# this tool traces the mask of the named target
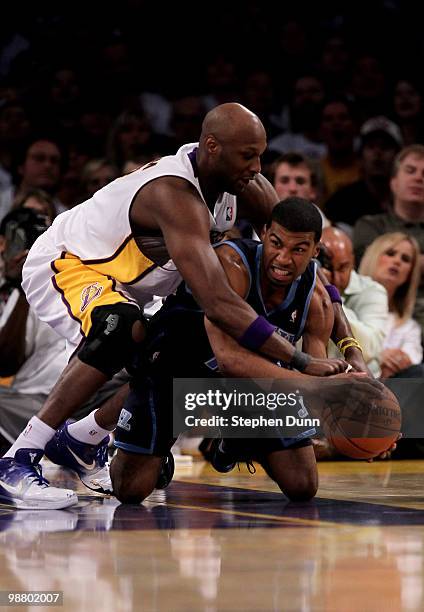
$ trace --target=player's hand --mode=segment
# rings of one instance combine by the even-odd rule
[[[362,351],[355,347],[349,347],[346,351],[344,356],[346,361],[351,365],[354,371],[359,372],[363,372],[371,376],[372,375],[367,366],[363,357]]]
[[[320,381],[318,391],[324,401],[328,406],[332,404],[339,405],[350,405],[352,408],[362,402],[368,403],[372,400],[381,398],[385,388],[381,382],[373,378],[368,377],[365,373],[350,372],[328,377],[325,381]]]
[[[314,358],[312,357],[308,365],[304,371],[304,373],[313,376],[320,376],[322,377],[335,375],[346,371],[348,364],[342,359],[326,359]]]

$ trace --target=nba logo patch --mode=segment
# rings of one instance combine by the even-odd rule
[[[233,219],[233,207],[231,206],[227,206],[226,209],[226,221],[232,221]]]
[[[89,285],[84,288],[81,293],[81,304],[80,311],[83,312],[93,300],[97,299],[101,294],[103,290],[103,286],[96,282]]]
[[[290,320],[293,324],[296,320],[297,316],[297,310],[296,310],[292,312],[290,318]]]

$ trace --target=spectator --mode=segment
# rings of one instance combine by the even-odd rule
[[[271,181],[280,199],[283,200],[289,197],[296,196],[306,199],[315,203],[317,201],[318,183],[317,171],[312,161],[308,160],[305,156],[299,153],[287,153],[276,159],[272,167],[272,174]],[[320,210],[323,221],[323,228],[330,225],[328,220]]]
[[[381,235],[368,247],[360,264],[360,272],[371,276],[386,288],[389,299],[389,315],[387,333],[381,358],[382,374],[386,384],[398,397],[402,410],[402,427],[403,437],[399,442],[392,458],[418,458],[424,456],[422,417],[422,382],[424,374],[421,326],[412,318],[420,273],[420,251],[416,240],[404,233],[395,232]]]
[[[423,354],[421,339],[422,335],[420,326],[412,317],[420,274],[420,253],[418,245],[415,239],[401,232],[382,234],[366,250],[359,267],[360,274],[369,276],[385,287],[388,295],[389,311],[386,333],[381,360],[381,377],[388,377],[397,376],[408,377],[423,376],[422,360]]]
[[[117,117],[110,130],[108,138],[107,153],[107,160],[121,172],[126,161],[136,159],[141,155],[149,155],[153,157],[161,154],[161,147],[157,137],[153,133],[149,122],[147,116],[140,112],[132,111],[125,111]]]
[[[83,188],[83,200],[90,198],[95,192],[106,185],[113,180],[118,177],[118,172],[116,168],[105,159],[94,159],[87,162],[85,166],[83,167],[81,179]]]
[[[338,228],[328,227],[323,230],[321,242],[324,247],[325,259],[321,256],[324,266],[324,271],[330,282],[336,286],[342,296],[343,308],[352,329],[353,335],[359,342],[363,350],[364,360],[373,375],[379,376],[380,372],[379,362],[387,327],[388,309],[388,302],[386,290],[378,283],[366,276],[357,273],[354,269],[354,257],[352,243],[349,237]],[[329,349],[329,355],[341,355],[331,342]]]
[[[46,192],[40,189],[30,189],[23,194],[20,198],[16,200],[13,206],[13,210],[21,208],[28,208],[34,210],[35,212],[44,216],[48,219],[49,224],[51,224],[56,216],[56,212],[53,198]]]
[[[390,185],[393,196],[393,209],[385,213],[371,216],[367,215],[359,219],[355,225],[353,239],[355,250],[356,260],[360,261],[365,249],[377,237],[386,233],[399,231],[415,238],[419,244],[420,252],[421,279],[417,295],[417,299],[414,311],[414,317],[423,329],[424,323],[424,288],[423,275],[424,259],[423,255],[424,251],[424,146],[416,144],[403,148],[395,157]]]
[[[359,179],[359,162],[355,148],[356,128],[352,104],[346,99],[341,97],[328,100],[323,106],[321,118],[321,133],[323,141],[327,148],[327,154],[320,160],[323,183],[323,198],[324,208],[327,199],[341,188],[354,182]]]
[[[402,138],[398,126],[383,116],[370,119],[364,123],[360,131],[361,138],[360,149],[361,178],[353,183],[342,188],[332,195],[325,205],[325,211],[330,220],[334,223],[342,223],[348,226],[350,231],[357,220],[364,215],[378,214],[389,209],[391,201],[390,182],[390,176],[395,156],[402,146]]]
[[[393,94],[393,102],[394,118],[401,130],[403,141],[405,145],[410,145],[419,142],[424,143],[424,118],[423,97],[421,88],[415,79],[405,78],[401,78],[396,81]]]
[[[38,138],[33,138],[23,150],[22,160],[18,168],[18,172],[21,178],[19,185],[3,192],[0,196],[0,220],[11,209],[13,202],[24,194],[30,189],[43,189],[53,197],[56,214],[62,212],[66,209],[61,202],[56,198],[56,193],[60,180],[62,170],[63,156],[60,147],[56,141],[48,137],[40,137]]]
[[[33,416],[41,407],[66,364],[65,341],[46,324],[41,322],[29,306],[24,294],[20,288],[22,269],[28,249],[37,236],[37,232],[42,232],[47,226],[44,219],[30,209],[22,216],[22,210],[11,211],[4,220],[3,231],[6,235],[6,248],[4,254],[6,278],[0,290],[2,301],[0,305],[0,377],[0,434],[7,440],[8,444],[13,443],[27,420]],[[20,230],[19,234],[12,231],[17,225]],[[21,236],[25,236],[24,242],[20,242]]]
[[[320,122],[321,108],[324,97],[324,90],[321,81],[313,75],[306,75],[297,79],[294,86],[290,106],[290,118],[289,131],[274,137],[268,144],[268,149],[280,154],[292,151],[302,153],[312,159],[320,159],[327,153],[327,147],[322,141],[320,133]]]

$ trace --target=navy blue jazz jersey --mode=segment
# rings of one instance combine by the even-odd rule
[[[262,297],[260,279],[263,244],[252,240],[243,239],[225,242],[225,244],[235,249],[240,255],[250,275],[250,288],[246,300],[249,304],[258,314],[263,316],[272,324],[276,326],[278,332],[294,345],[302,336],[310,304],[316,281],[316,261],[311,261],[304,273],[295,280],[291,285],[283,302],[273,310],[267,311]]]
[[[219,376],[217,363],[208,340],[204,324],[204,314],[193,298],[189,289],[182,283],[175,294],[168,297],[160,311],[151,319],[138,375],[132,383],[132,392],[123,410],[118,424],[115,445],[125,450],[164,455],[172,444],[172,378],[202,378]],[[215,245],[226,244],[239,253],[249,273],[250,285],[246,300],[258,314],[263,316],[276,327],[278,332],[294,345],[302,335],[316,281],[316,262],[310,262],[305,272],[292,283],[283,302],[271,311],[267,311],[262,298],[260,283],[262,244],[254,240],[240,239]]]

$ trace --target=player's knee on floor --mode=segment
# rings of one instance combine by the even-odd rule
[[[284,483],[277,483],[281,490],[291,501],[296,502],[309,501],[316,495],[318,487],[318,480],[316,474],[294,474],[292,479],[290,479],[288,483],[286,478]]]
[[[161,469],[162,459],[156,456],[130,453],[119,448],[111,463],[110,469],[110,473],[114,494],[121,503],[128,504],[139,504],[151,494],[155,487]]]
[[[295,502],[307,501],[313,498],[316,494],[318,487],[318,474],[315,460],[314,459],[312,447],[309,445],[305,447],[291,450],[288,449],[271,453],[265,456],[261,462],[263,467],[271,479],[278,484],[279,487],[286,497]]]
[[[102,372],[110,378],[124,367],[131,369],[137,350],[145,335],[145,319],[137,307],[128,303],[121,303],[102,306],[94,308],[91,316],[92,326],[85,342],[78,354],[80,360]]]

